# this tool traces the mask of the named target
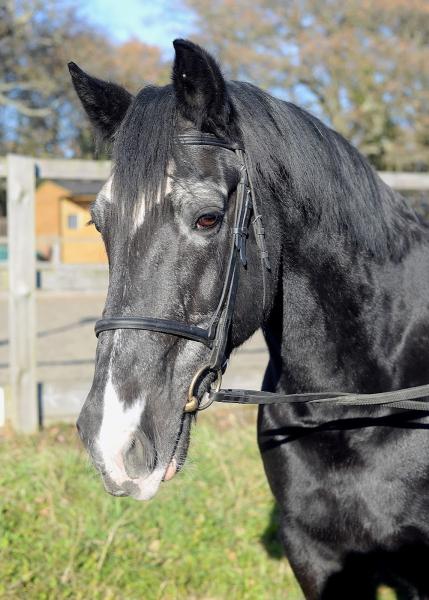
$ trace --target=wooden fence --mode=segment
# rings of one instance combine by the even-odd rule
[[[108,178],[110,171],[110,163],[106,161],[56,160],[37,159],[9,154],[5,159],[0,161],[0,177],[6,177],[7,201],[9,292],[8,312],[9,339],[10,357],[9,361],[10,375],[10,414],[6,415],[17,430],[24,432],[34,432],[38,427],[39,421],[37,397],[35,344],[36,340],[35,305],[36,270],[35,255],[35,190],[37,178],[50,179],[104,180]]]
[[[7,179],[8,264],[9,286],[8,296],[10,355],[10,412],[6,416],[18,431],[33,432],[38,428],[39,421],[37,395],[35,342],[36,338],[35,305],[36,272],[35,251],[35,190],[37,179],[45,179],[106,180],[110,173],[110,163],[106,161],[97,161],[42,159],[13,155],[9,155],[4,159],[0,159],[0,176]],[[380,172],[380,176],[392,187],[400,190],[415,191],[429,190],[429,174]]]

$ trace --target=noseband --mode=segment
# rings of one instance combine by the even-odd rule
[[[177,142],[184,145],[220,147],[234,152],[240,164],[240,178],[237,188],[234,225],[232,232],[232,243],[225,277],[219,302],[207,328],[166,319],[146,317],[115,317],[98,320],[95,325],[95,333],[97,338],[102,331],[121,329],[134,329],[151,331],[173,335],[202,343],[211,349],[209,360],[194,376],[188,392],[188,400],[184,408],[185,412],[192,412],[206,407],[200,406],[195,391],[203,376],[211,372],[215,373],[214,391],[219,391],[226,360],[226,355],[230,329],[236,298],[239,274],[239,264],[246,268],[247,263],[246,246],[250,217],[254,213],[253,226],[261,257],[266,269],[270,269],[261,217],[257,209],[246,163],[244,149],[239,145],[217,137],[211,134],[186,133],[178,136]]]

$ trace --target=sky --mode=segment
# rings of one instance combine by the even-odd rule
[[[191,15],[183,9],[170,10],[173,4],[171,0],[81,0],[80,12],[89,22],[100,25],[106,29],[115,40],[122,41],[134,36],[149,44],[160,46],[166,55],[173,54],[172,40],[179,37],[185,37],[192,34],[193,23]],[[177,6],[178,0],[173,3]]]

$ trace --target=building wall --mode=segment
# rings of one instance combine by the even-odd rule
[[[69,195],[70,191],[50,181],[46,181],[39,185],[36,191],[35,197],[36,203],[36,213],[35,217],[36,229],[36,236],[58,236],[60,233],[60,221],[59,198]]]
[[[60,235],[62,236],[61,243],[61,261],[66,264],[81,264],[85,263],[102,264],[107,262],[107,258],[101,237],[93,225],[86,225],[90,219],[89,206],[89,201],[82,202],[71,199],[63,198],[59,201],[60,209]]]
[[[47,181],[40,184],[36,190],[35,199],[35,217],[36,239],[36,248],[39,258],[50,259],[52,252],[52,247],[54,242],[52,238],[59,236],[60,232],[60,219],[59,198],[68,194],[68,190],[51,181]]]

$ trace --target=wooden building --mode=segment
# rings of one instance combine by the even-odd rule
[[[39,259],[44,260],[56,259],[63,263],[74,264],[91,263],[96,264],[108,262],[101,237],[93,225],[88,225],[90,218],[89,207],[101,187],[101,181],[85,181],[63,180],[59,182],[47,180],[41,183],[36,190],[36,238],[37,252]]]

